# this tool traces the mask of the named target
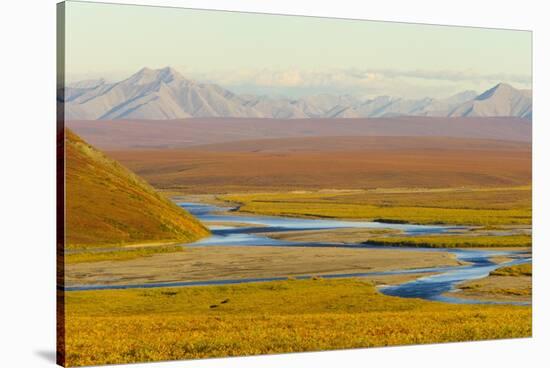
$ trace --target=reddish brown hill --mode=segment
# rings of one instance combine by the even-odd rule
[[[191,215],[155,191],[150,185],[121,165],[97,150],[68,130],[66,136],[66,246],[71,247],[89,247],[156,242],[191,242],[208,234],[208,230]]]

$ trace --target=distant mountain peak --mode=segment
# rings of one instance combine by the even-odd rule
[[[476,100],[484,100],[493,96],[497,94],[502,94],[506,93],[507,94],[517,90],[515,88],[510,85],[506,83],[499,83],[483,93],[476,98]]]
[[[167,66],[159,69],[145,67],[123,81],[110,84],[102,80],[77,82],[66,87],[64,100],[67,119],[75,120],[118,119],[146,119],[155,120],[176,119],[193,117],[274,118],[290,119],[297,118],[347,118],[413,116],[510,116],[531,118],[531,91],[519,90],[506,83],[500,83],[479,95],[474,91],[463,91],[447,98],[437,99],[428,97],[417,99],[410,99],[385,95],[363,99],[348,95],[333,95],[325,93],[297,98],[251,95],[238,95],[216,84],[200,83],[187,79],[172,67]]]
[[[147,67],[141,68],[138,72],[131,76],[127,79],[130,83],[141,84],[148,84],[158,82],[163,82],[167,83],[171,82],[175,80],[186,80],[181,74],[171,67],[168,66],[160,69],[152,69]]]
[[[180,73],[171,67],[168,66],[158,70],[158,73],[161,78],[166,81],[177,79],[185,79]]]
[[[126,81],[131,84],[137,84],[135,85],[144,84],[149,84],[157,80],[157,75],[156,71],[150,68],[146,67],[145,67],[141,69],[136,73],[129,77]]]
[[[452,111],[449,116],[477,117],[496,116],[512,116],[526,118],[531,118],[532,114],[532,99],[529,91],[521,90],[515,88],[509,84],[505,83],[499,83],[476,97],[472,100],[464,102]]]

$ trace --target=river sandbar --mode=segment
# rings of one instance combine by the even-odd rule
[[[123,261],[106,261],[66,265],[66,286],[77,285],[119,285],[148,283],[227,279],[278,277],[282,276],[315,275],[342,273],[374,272],[432,267],[455,266],[462,265],[453,255],[447,252],[405,251],[397,249],[367,249],[296,247],[207,246],[209,247],[188,247],[182,252],[156,255]]]

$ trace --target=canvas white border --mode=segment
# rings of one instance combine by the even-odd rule
[[[54,365],[55,331],[55,36],[55,0],[4,1],[0,6],[1,61],[2,139],[2,194],[3,252],[0,269],[3,289],[0,316],[3,325],[0,331],[1,367],[49,367]],[[550,157],[550,107],[549,48],[550,31],[544,2],[531,0],[518,1],[494,0],[475,1],[407,0],[366,1],[246,0],[121,0],[115,2],[122,3],[347,18],[530,30],[534,30],[534,197],[534,263],[535,273],[534,296],[534,339],[525,339],[351,350],[250,357],[138,364],[132,366],[153,368],[160,367],[336,367],[446,367],[518,366],[541,367],[547,364],[545,347],[549,344],[549,298],[545,285],[550,278],[548,274],[550,226],[545,226],[550,216],[548,212],[550,179],[545,158]]]

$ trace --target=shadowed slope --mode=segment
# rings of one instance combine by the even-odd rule
[[[86,143],[68,129],[66,135],[66,245],[70,248],[143,243],[172,242],[191,242],[208,234],[208,230],[192,216],[155,191],[151,186],[121,165]]]

